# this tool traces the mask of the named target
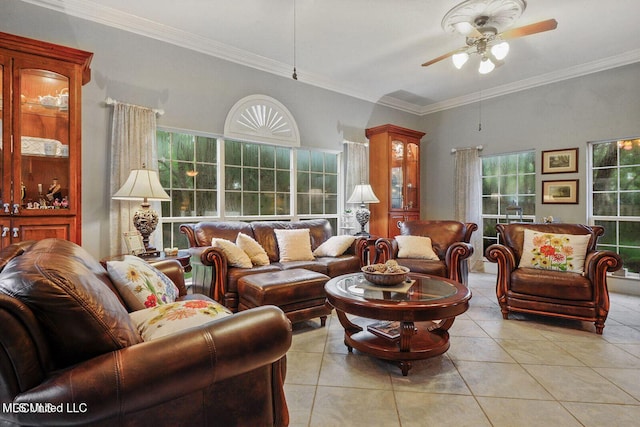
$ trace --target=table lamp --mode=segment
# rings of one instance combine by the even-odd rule
[[[365,225],[369,222],[370,216],[370,211],[366,208],[365,204],[370,203],[379,203],[379,199],[375,195],[370,185],[368,184],[360,184],[355,186],[354,190],[347,202],[348,203],[361,203],[355,213],[356,219],[361,226],[361,231],[355,234],[357,236],[371,236],[365,230]]]
[[[148,169],[143,165],[142,169],[135,169],[131,171],[129,176],[124,184],[111,198],[115,200],[142,200],[140,208],[134,213],[133,222],[134,226],[142,236],[145,249],[145,253],[139,256],[155,256],[159,255],[159,251],[149,245],[149,236],[155,229],[158,223],[158,215],[156,211],[150,208],[149,201],[167,201],[171,198],[165,191],[160,183],[157,171]]]

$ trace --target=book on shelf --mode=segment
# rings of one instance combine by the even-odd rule
[[[383,338],[394,340],[399,338],[401,333],[401,323],[398,321],[380,321],[368,325],[367,330],[372,333]]]

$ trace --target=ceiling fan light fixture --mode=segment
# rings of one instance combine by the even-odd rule
[[[496,44],[491,47],[491,54],[498,60],[502,60],[508,55],[509,51],[509,44],[505,41],[503,41],[497,44]]]
[[[469,59],[469,55],[466,51],[461,53],[457,53],[452,56],[452,60],[454,65],[457,69],[461,69],[468,60]]]
[[[491,72],[495,68],[495,64],[488,58],[483,58],[480,63],[479,69],[478,70],[480,74],[487,74]]]
[[[454,24],[453,25],[456,31],[465,36],[468,36],[474,29],[475,28],[470,22],[462,21],[463,22],[458,22]]]

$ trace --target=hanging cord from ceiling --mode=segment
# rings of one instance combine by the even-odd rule
[[[479,93],[479,108],[478,127],[478,131],[481,132],[482,130],[482,88],[480,88]]]
[[[297,1],[293,0],[293,72],[292,77],[294,80],[298,80],[297,72],[296,67],[296,2]]]

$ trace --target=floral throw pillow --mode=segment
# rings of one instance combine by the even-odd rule
[[[523,267],[570,272],[583,273],[584,269],[584,263],[590,238],[590,235],[578,235],[543,233],[528,229],[524,230],[524,240],[522,256],[518,267]]]
[[[178,295],[178,290],[174,283],[163,273],[143,260],[136,256],[130,255],[126,255],[123,261],[111,261],[107,262],[107,271],[110,277],[121,296],[131,310],[139,310],[150,307],[174,302]]]
[[[162,305],[130,313],[130,316],[137,328],[144,341],[152,340],[205,324],[217,319],[232,315],[231,311],[217,302],[202,300],[184,300],[168,304]]]

